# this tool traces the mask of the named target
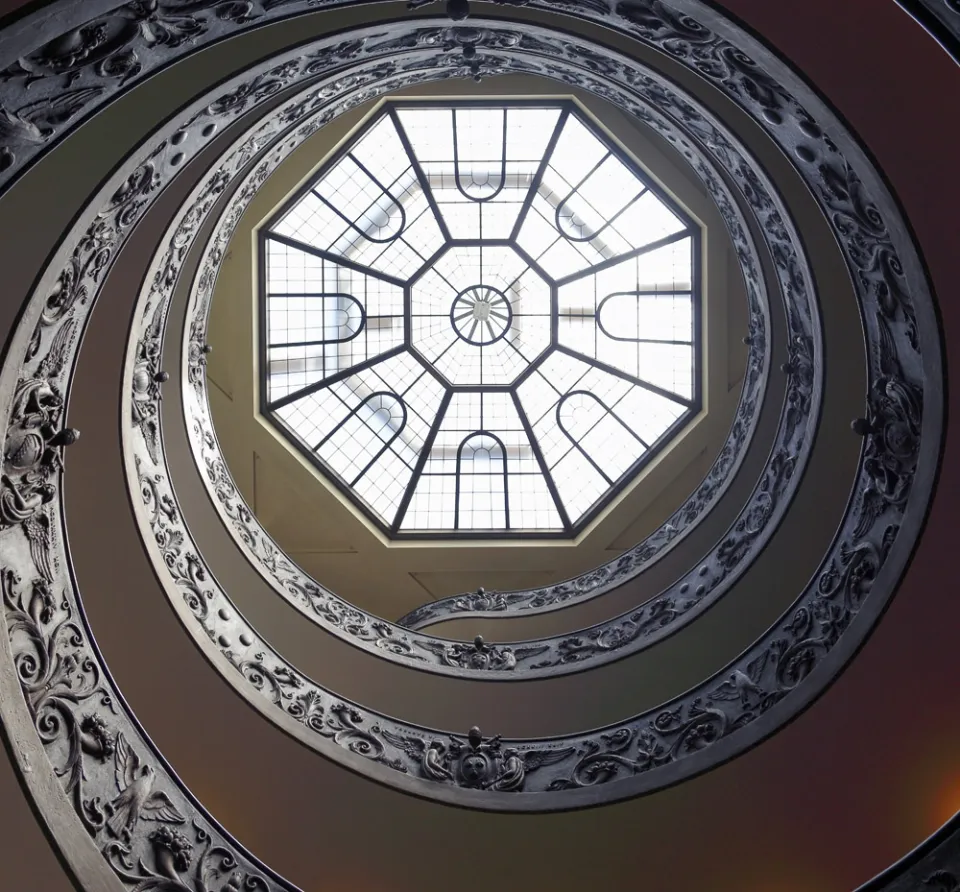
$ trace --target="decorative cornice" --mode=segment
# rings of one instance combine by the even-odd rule
[[[632,26],[612,17],[608,23],[692,66],[751,114],[786,151],[823,209],[851,268],[866,327],[869,363],[870,430],[856,488],[869,497],[854,502],[818,574],[783,620],[726,670],[680,699],[603,731],[545,741],[505,741],[472,731],[466,738],[420,729],[411,741],[402,740],[407,728],[335,700],[322,704],[308,697],[287,718],[324,736],[332,757],[407,791],[476,807],[535,810],[586,805],[638,794],[703,771],[762,739],[810,703],[857,649],[888,602],[919,535],[935,478],[943,427],[942,363],[932,295],[905,223],[882,178],[834,115],[788,67],[715,11],[693,0],[676,0],[676,8],[657,1],[617,5]],[[228,883],[262,889],[289,888],[230,841],[190,799],[140,732],[116,693],[85,630],[73,581],[59,563],[52,562],[59,602],[6,576],[6,623],[17,677],[37,732],[23,747],[42,745],[61,768],[59,783],[75,797],[81,838],[94,840],[120,880],[127,888],[211,889]],[[37,376],[67,323],[81,328],[90,308],[83,300],[48,302],[59,270],[66,270],[79,237],[102,240],[105,267],[121,234],[136,221],[156,195],[153,172],[169,178],[172,155],[192,156],[198,143],[169,144],[175,129],[168,124],[145,151],[136,152],[123,172],[110,178],[93,208],[81,214],[28,303],[10,345],[0,384],[6,439],[28,427],[28,417],[13,402],[17,381],[37,379],[64,392],[69,373]],[[44,572],[26,546],[25,520],[2,534],[0,545],[7,570],[41,580]],[[297,697],[295,680],[253,663],[247,670],[282,703]],[[76,710],[97,704],[111,714],[100,717],[113,735],[113,764],[99,760],[106,749]],[[145,813],[181,830],[150,837]],[[59,534],[52,548],[53,557],[66,558]],[[39,321],[45,307],[56,317],[47,325]],[[3,711],[25,708],[5,697]],[[101,796],[83,796],[82,783]]]

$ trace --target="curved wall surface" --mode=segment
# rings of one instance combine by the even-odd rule
[[[857,888],[916,846],[960,809],[960,721],[952,705],[960,682],[960,657],[954,641],[960,616],[953,570],[959,489],[953,353],[960,342],[956,208],[960,194],[952,167],[960,135],[960,66],[893,0],[727,1],[722,7],[767,41],[819,89],[861,139],[896,194],[922,252],[938,302],[947,364],[947,417],[942,466],[926,526],[896,596],[858,655],[818,700],[775,735],[718,768],[640,798],[587,811],[537,815],[486,814],[415,799],[343,769],[283,734],[222,681],[179,624],[137,533],[122,469],[117,417],[126,334],[145,268],[176,207],[228,139],[254,122],[246,118],[221,135],[158,200],[110,271],[83,344],[66,420],[83,434],[65,453],[64,499],[73,567],[91,627],[120,691],[172,769],[216,820],[257,858],[301,889],[471,890],[647,885],[653,888],[840,892]],[[783,170],[777,184],[787,194],[813,261],[826,329],[826,396],[813,459],[789,518],[745,580],[699,622],[646,652],[595,671],[521,684],[488,684],[415,672],[357,650],[307,623],[273,593],[226,536],[201,488],[169,400],[164,403],[170,462],[183,472],[183,513],[223,587],[283,656],[322,684],[388,714],[467,735],[469,724],[480,724],[484,738],[571,732],[620,719],[679,693],[722,667],[778,617],[811,574],[843,510],[861,440],[848,426],[862,408],[863,357],[844,269],[813,204]],[[0,199],[0,262],[7,292],[0,309],[4,332],[13,328],[22,300],[71,217],[123,153],[179,105],[263,55],[330,29],[406,15],[400,4],[373,4],[359,9],[316,13],[211,47],[136,88],[129,96],[80,128]],[[17,742],[28,729],[10,726],[4,736],[12,762],[0,771],[4,880],[11,888],[68,889],[72,882],[47,843],[16,779],[15,762],[27,788],[61,796],[46,764],[35,764]],[[634,606],[638,594],[625,589],[571,610],[513,620],[455,620],[429,632],[451,637],[511,640],[573,631]],[[158,858],[147,872],[130,861],[124,885],[112,875],[94,888],[231,890],[269,888],[226,863],[192,878],[171,859]],[[660,569],[640,578],[647,598],[697,562],[708,542],[690,539]],[[170,21],[189,14],[190,3],[178,0],[130,13],[149,40],[170,41]],[[945,855],[914,878],[880,880],[870,889],[952,888]],[[542,10],[475,4],[474,14],[542,21]],[[22,136],[26,120],[0,110],[0,135]],[[83,839],[66,843],[71,866],[93,861]],[[164,348],[164,367],[176,368],[180,332],[172,329]],[[772,374],[788,353],[778,316]],[[224,21],[244,18],[243,2],[216,5]],[[752,127],[729,106],[724,120],[745,133]],[[783,379],[770,380],[775,409],[784,397]],[[116,743],[100,762],[121,765]],[[787,168],[768,142],[769,166]],[[603,40],[603,30],[584,25],[584,33]],[[956,5],[944,2],[940,29]],[[760,467],[763,449],[744,467]],[[730,490],[742,502],[750,489]],[[322,583],[323,562],[311,568]]]

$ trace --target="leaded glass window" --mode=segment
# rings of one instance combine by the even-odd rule
[[[261,398],[264,414],[392,536],[572,535],[579,531],[700,408],[698,228],[573,102],[532,101],[389,102],[261,229]]]

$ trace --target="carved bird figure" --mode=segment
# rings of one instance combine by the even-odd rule
[[[718,686],[714,691],[709,694],[709,698],[714,701],[721,700],[726,701],[739,699],[744,707],[749,707],[752,697],[762,701],[765,693],[763,688],[752,680],[747,674],[738,669],[732,672],[728,679]]]
[[[139,819],[177,823],[184,823],[185,819],[165,793],[153,790],[156,774],[150,766],[141,764],[140,759],[127,743],[122,733],[118,733],[116,741],[115,764],[115,778],[119,794],[106,808],[111,816],[107,822],[108,829],[113,836],[129,842]]]

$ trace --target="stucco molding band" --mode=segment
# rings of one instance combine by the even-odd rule
[[[724,170],[753,201],[787,307],[791,359],[797,372],[791,376],[777,439],[751,499],[719,544],[669,588],[641,606],[608,621],[572,633],[507,645],[491,643],[468,644],[411,632],[350,605],[300,571],[271,539],[243,500],[226,467],[211,420],[203,366],[209,303],[226,245],[263,172],[252,173],[223,211],[195,275],[186,323],[181,387],[187,433],[202,480],[224,524],[248,559],[278,594],[324,629],[372,653],[420,669],[489,680],[540,677],[582,670],[636,653],[678,631],[726,593],[768,541],[791,500],[808,459],[819,412],[821,380],[820,331],[810,270],[790,215],[764,173],[734,137],[665,80],[639,70],[628,76],[647,91],[620,91],[586,71],[553,61],[566,45],[572,55],[595,64],[601,55],[597,48],[571,35],[557,42],[535,29],[526,29],[525,36],[488,22],[486,28],[468,30],[478,46],[536,43],[542,56],[536,72],[597,92],[635,114],[671,141],[691,164],[727,219],[745,278],[751,314],[751,350],[742,398],[731,433],[715,466],[687,503],[654,535],[623,555],[579,578],[571,589],[586,600],[636,577],[687,524],[692,527],[722,493],[747,447],[761,406],[769,361],[769,326],[762,269],[746,225],[718,169]],[[199,217],[191,214],[189,231],[171,226],[153,268],[165,270],[163,281],[154,276],[142,295],[134,358],[144,382],[156,370],[137,357],[158,356],[165,310],[191,234],[199,228]],[[144,439],[136,451],[144,465],[157,459],[161,475],[167,479],[156,429],[139,424]],[[455,48],[458,29],[443,29],[425,39]],[[605,64],[630,70],[631,63],[603,49]],[[533,71],[531,57],[524,57],[523,71]],[[673,109],[677,122],[660,112]]]
[[[431,743],[411,765],[418,772],[439,774],[431,783],[377,760],[375,728],[361,729],[349,704],[333,703],[321,721],[343,764],[408,791],[475,807],[540,809],[583,806],[645,792],[707,769],[753,744],[801,710],[829,683],[859,646],[889,600],[920,533],[939,461],[943,415],[941,351],[932,296],[919,258],[896,203],[876,170],[836,118],[786,66],[711,10],[691,2],[681,6],[699,13],[699,21],[673,16],[670,27],[683,30],[708,56],[720,47],[716,68],[704,70],[758,118],[792,157],[834,226],[862,300],[869,348],[871,388],[857,498],[820,572],[798,599],[794,610],[739,660],[688,698],[624,726],[605,729],[596,750],[578,753],[575,766],[562,764],[590,741],[578,735],[551,741],[548,755],[538,743],[500,741],[477,732],[440,742],[456,755],[458,785],[441,779],[445,758]],[[99,703],[118,707],[98,721],[78,716],[79,703],[113,689],[85,632],[73,582],[66,570],[57,508],[60,454],[70,438],[62,436],[62,402],[69,376],[66,363],[88,310],[80,301],[38,326],[59,273],[70,261],[69,237],[44,273],[12,339],[0,382],[6,446],[33,438],[34,456],[5,449],[5,476],[19,487],[6,503],[14,519],[0,541],[5,565],[21,579],[6,574],[4,598],[15,667],[4,666],[4,679],[18,682],[24,698],[4,698],[3,710],[29,707],[38,735],[22,742],[35,748],[38,739],[51,758],[69,755],[59,783],[77,798],[78,832],[96,837],[116,876],[129,888],[166,876],[172,889],[186,886],[168,873],[204,875],[199,864],[213,851],[256,875],[262,888],[284,888],[284,884],[238,849],[198,809],[150,747],[117,696]],[[105,200],[77,219],[76,233],[100,225],[99,236],[131,226],[162,184],[151,175],[169,176],[170,140],[177,127],[165,126],[163,147],[137,153],[138,171],[121,170],[106,184]],[[193,817],[195,830],[149,834],[133,809],[132,779],[117,793],[111,756],[151,779],[163,825],[182,826]],[[27,526],[41,504],[52,514],[52,541],[36,552]],[[83,783],[108,799],[111,815],[86,807]],[[636,26],[670,40],[669,27],[646,18]],[[488,775],[493,765],[500,790],[470,786]],[[553,793],[545,797],[523,783],[548,781]],[[42,721],[50,708],[62,721]],[[398,761],[405,744],[385,756]],[[68,680],[71,697],[57,697]]]

